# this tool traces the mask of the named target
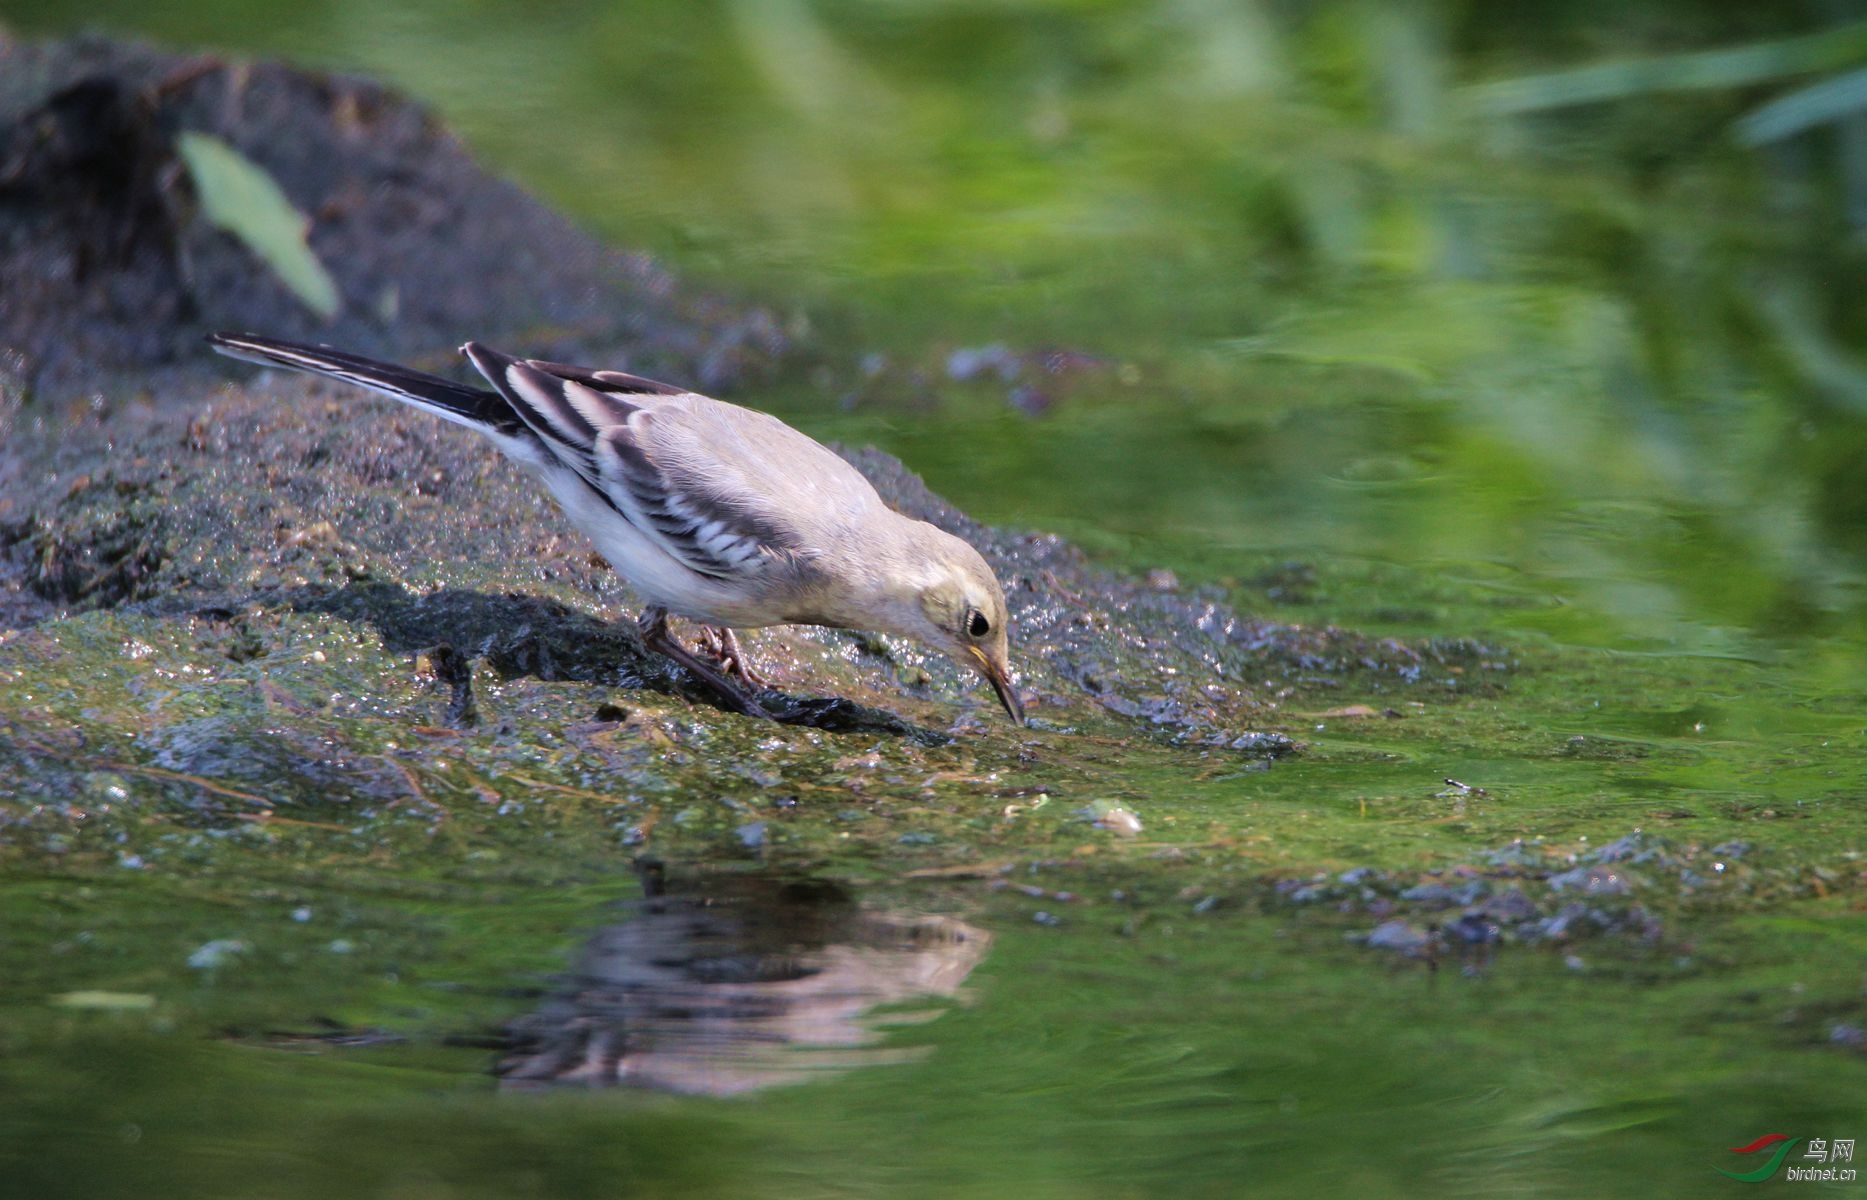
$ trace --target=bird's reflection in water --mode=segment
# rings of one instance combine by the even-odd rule
[[[951,918],[866,909],[846,889],[824,880],[767,874],[707,874],[685,885],[654,863],[643,869],[645,895],[629,919],[599,930],[565,988],[509,1028],[511,1048],[498,1067],[502,1089],[630,1086],[693,1094],[728,1095],[812,1078],[834,1071],[916,1057],[915,1047],[880,1046],[888,1027],[933,1019],[942,1010],[936,1005],[917,1012],[894,1007],[914,1000],[953,996],[990,947],[989,934]]]

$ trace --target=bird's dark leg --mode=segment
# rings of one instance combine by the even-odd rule
[[[711,688],[730,710],[744,715],[768,719],[776,719],[723,673],[680,645],[668,630],[668,615],[665,608],[656,606],[644,609],[638,618],[638,629],[643,642],[648,649],[666,656],[685,668]]]
[[[753,689],[764,689],[772,686],[771,681],[753,667],[734,630],[725,626],[701,625],[700,630],[700,645],[703,652],[717,660],[730,677]]]

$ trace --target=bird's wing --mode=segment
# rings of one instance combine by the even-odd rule
[[[723,423],[713,408],[762,419],[796,438],[809,441],[772,418],[635,376],[512,358],[470,343],[463,350],[558,461],[575,472],[616,511],[672,557],[697,573],[714,578],[742,580],[760,575],[778,563],[809,557],[798,525],[760,499],[771,495],[757,446],[747,445],[729,418],[710,440],[704,427]]]

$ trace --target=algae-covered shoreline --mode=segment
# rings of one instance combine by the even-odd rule
[[[1741,658],[1630,655],[1565,647],[1499,618],[1526,598],[1487,580],[1395,565],[1365,588],[1351,564],[1239,558],[1228,587],[1088,556],[1054,534],[977,523],[881,450],[848,451],[892,503],[974,539],[1007,582],[1032,729],[1015,729],[954,670],[893,639],[787,628],[753,635],[761,664],[787,694],[854,700],[831,727],[755,722],[715,710],[639,649],[629,595],[526,482],[468,433],[331,387],[197,362],[191,336],[222,313],[182,306],[148,361],[148,337],[88,378],[75,358],[8,362],[0,461],[0,917],[0,1158],[28,1195],[1132,1194],[1141,1190],[1408,1193],[1556,1189],[1693,1195],[1723,1152],[1766,1129],[1845,1139],[1867,1082],[1861,994],[1862,695]],[[841,915],[783,935],[820,953],[855,912],[963,922],[990,940],[936,1020],[884,1030],[877,1062],[727,1104],[566,1087],[502,1093],[495,1072],[550,1015],[642,895],[641,871],[658,861],[706,879],[746,879],[757,904],[798,885]],[[510,316],[514,349],[587,353],[739,391],[756,379],[794,396],[832,352],[751,307],[707,299],[657,271],[653,328],[595,304],[568,328]],[[128,57],[134,79],[221,97],[242,75],[92,44],[76,55],[86,71]],[[311,101],[267,116],[342,129],[350,86],[263,66],[257,93]],[[427,354],[462,335],[449,311],[361,331],[369,346]],[[235,240],[191,225],[183,204],[178,245],[205,239],[189,261],[264,274]],[[444,154],[431,186],[548,213]],[[417,110],[366,87],[374,121],[435,136]],[[1094,400],[1131,397],[1116,371],[1090,372]],[[85,319],[81,305],[34,312],[32,329]],[[1373,634],[1331,625],[1330,611],[1376,614]],[[333,154],[334,174],[384,168]]]

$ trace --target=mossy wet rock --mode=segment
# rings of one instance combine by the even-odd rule
[[[247,388],[234,387],[190,417],[155,415],[135,425],[73,429],[32,459],[82,486],[48,487],[26,521],[14,517],[10,611],[19,625],[72,609],[129,602],[156,616],[288,610],[334,616],[367,631],[386,655],[406,659],[442,644],[509,677],[674,691],[682,681],[662,658],[644,652],[628,620],[638,603],[532,484],[481,439],[401,407],[300,378],[267,377]],[[1422,694],[1489,686],[1494,659],[1474,643],[1411,644],[1246,619],[1212,594],[1174,590],[1098,568],[1056,536],[985,528],[933,494],[903,464],[875,450],[848,452],[893,506],[948,528],[980,546],[1008,588],[1017,670],[1039,724],[1141,731],[1151,736],[1274,757],[1292,744],[1274,731],[1288,700],[1354,682],[1362,691]],[[952,700],[976,681],[947,661],[904,639],[790,627],[753,634],[750,647],[791,701],[794,719],[840,727],[939,730],[953,723]],[[854,700],[860,709],[799,705],[810,694]],[[995,720],[984,706],[969,720]]]
[[[165,535],[163,514],[146,506],[129,506],[106,512],[88,514],[69,521],[34,517],[0,528],[0,549],[18,558],[24,585],[37,596],[54,604],[76,607],[111,606],[151,594],[155,577],[161,565]]]

